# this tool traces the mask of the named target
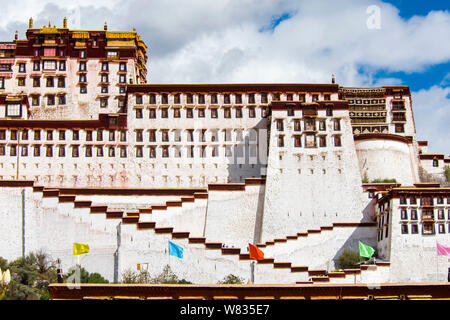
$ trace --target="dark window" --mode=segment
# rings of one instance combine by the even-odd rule
[[[61,105],[65,105],[66,103],[66,95],[64,94],[60,94],[62,95],[58,95],[58,104]]]
[[[229,104],[231,103],[230,100],[230,94],[224,94],[224,102],[225,104]]]
[[[278,137],[278,147],[284,147],[284,136],[282,135]]]
[[[167,146],[163,146],[162,149],[162,157],[166,158],[169,157],[169,147]]]
[[[111,145],[108,149],[108,156],[111,157],[115,157],[115,148],[112,146]]]
[[[301,147],[301,136],[294,136],[294,143],[295,147]]]
[[[78,141],[79,139],[79,130],[73,130],[72,138],[74,141]]]
[[[406,197],[404,196],[400,196],[400,204],[406,204]]]
[[[335,131],[339,131],[341,130],[340,121],[339,119],[335,119],[334,122],[334,129]]]
[[[142,142],[143,140],[143,130],[137,130],[136,133],[136,141],[138,142]]]
[[[149,130],[149,142],[156,142],[156,130]]]
[[[332,106],[327,106],[326,109],[326,116],[333,116],[333,110]]]
[[[47,139],[48,141],[52,141],[53,139],[53,132],[52,130],[48,130],[47,133]]]
[[[79,146],[72,146],[72,157],[79,157]]]
[[[173,117],[176,118],[180,118],[181,116],[181,112],[180,108],[174,108],[173,111]]]
[[[85,157],[92,157],[92,146],[88,145],[87,147],[86,145],[85,153]]]
[[[287,115],[290,116],[294,116],[294,108],[291,106],[290,105],[287,109]]]
[[[60,88],[64,88],[65,86],[65,78],[63,77],[58,77],[58,87]]]
[[[139,158],[143,157],[143,147],[141,146],[137,146],[136,149],[136,157],[140,157]]]
[[[180,94],[176,94],[175,96],[174,94],[174,103],[176,104],[180,104],[181,102]]]
[[[93,131],[91,130],[87,130],[86,133],[86,141],[92,141],[93,139]]]
[[[161,98],[162,102],[162,104],[168,104],[168,94],[162,94]]]
[[[254,107],[249,107],[249,118],[255,118],[256,116],[256,112]]]
[[[319,146],[322,147],[326,147],[326,136],[319,136]]]
[[[248,102],[252,104],[255,103],[255,93],[249,93],[248,96]]]
[[[161,118],[168,118],[168,108],[162,108],[161,111]]]
[[[36,145],[37,146],[34,146],[33,150],[33,154],[35,157],[39,157],[40,155],[40,146]]]
[[[152,104],[156,104],[156,95],[154,94],[150,94],[149,99],[149,103]]]
[[[122,158],[126,158],[127,156],[127,150],[125,146],[121,146],[120,149],[120,157]]]
[[[406,220],[408,219],[407,215],[407,211],[406,209],[402,209],[401,212],[401,218],[402,220]]]
[[[418,225],[416,224],[412,224],[411,227],[411,234],[418,234]]]
[[[156,148],[154,147],[150,147],[149,150],[149,157],[152,158],[156,158]]]
[[[149,118],[151,119],[155,119],[156,117],[156,109],[152,108],[150,109],[149,110]]]
[[[50,95],[48,96],[47,97],[47,104],[50,105],[55,105],[55,96],[51,95]]]
[[[136,118],[138,119],[142,119],[143,117],[143,110],[139,108],[140,109],[136,109]]]
[[[267,103],[268,101],[268,97],[267,93],[262,93],[261,96],[261,103]]]
[[[334,136],[334,140],[335,144],[336,147],[340,147],[342,146],[341,141],[341,136]]]
[[[284,131],[284,129],[283,120],[277,120],[277,130],[280,131]]]
[[[34,77],[33,80],[33,87],[40,87],[40,78],[36,77]]]
[[[191,104],[193,104],[193,95],[191,94],[187,94],[186,97],[186,103]]]
[[[218,117],[218,113],[217,108],[211,108],[211,118],[216,118]]]
[[[127,140],[127,131],[120,131],[120,141],[122,142],[126,142]]]
[[[189,118],[193,118],[193,109],[191,108],[187,108],[186,111],[186,117]]]
[[[242,118],[242,108],[236,108],[236,118]]]
[[[97,131],[97,141],[102,141],[103,139],[103,131],[104,130],[100,129]]]
[[[404,234],[408,234],[408,225],[406,224],[402,224],[401,227],[401,233]]]
[[[241,104],[242,102],[242,95],[240,94],[236,94],[235,97],[235,103],[237,104]]]
[[[24,63],[19,63],[19,72],[22,73],[26,73],[26,64]]]
[[[211,94],[211,104],[217,104],[218,102],[218,98],[217,94]]]
[[[205,95],[203,94],[199,94],[198,97],[198,103],[201,104],[205,104]]]
[[[11,145],[10,148],[10,156],[16,156],[17,154],[17,146],[15,145]]]
[[[231,118],[231,109],[229,108],[224,108],[224,118]]]

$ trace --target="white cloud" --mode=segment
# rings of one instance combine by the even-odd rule
[[[429,140],[429,153],[443,153],[448,157],[450,154],[450,133],[449,129],[450,117],[450,86],[444,87],[436,85],[428,89],[412,93],[414,115],[416,127],[417,138],[420,140]]]

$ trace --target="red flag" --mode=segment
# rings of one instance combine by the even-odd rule
[[[442,245],[437,242],[436,241],[437,249],[437,255],[439,255],[450,256],[450,247],[446,247]]]
[[[260,249],[253,245],[249,243],[249,255],[250,259],[259,260],[263,260],[264,258],[264,253]]]

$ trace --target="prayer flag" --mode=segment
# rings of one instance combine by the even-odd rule
[[[253,245],[249,243],[249,255],[250,259],[259,260],[263,260],[264,258],[264,253],[260,249]]]
[[[87,244],[73,243],[73,255],[79,255],[84,254],[89,252],[89,246]]]
[[[172,255],[182,259],[183,257],[183,248],[170,241],[168,241],[169,243],[169,255]]]
[[[439,255],[450,256],[450,247],[446,247],[442,245],[437,242],[436,241],[437,251],[437,255]]]
[[[365,257],[370,259],[374,253],[376,251],[371,247],[369,246],[364,244],[361,242],[359,242],[359,247],[360,253],[358,254],[362,257]]]

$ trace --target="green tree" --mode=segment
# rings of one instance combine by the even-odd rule
[[[11,281],[6,292],[5,299],[12,300],[28,300],[49,299],[48,284],[57,281],[57,277],[56,268],[48,255],[41,251],[29,254],[25,257],[21,257],[7,264],[6,260],[2,258],[0,260],[1,266],[10,268],[11,274]]]
[[[109,283],[109,281],[105,279],[98,273],[91,273],[89,274],[88,283]]]
[[[446,165],[444,169],[444,173],[446,181],[447,182],[449,183],[450,181],[450,166],[448,165]]]
[[[242,284],[244,283],[244,279],[240,277],[236,276],[232,274],[229,274],[222,280],[217,283],[220,284]]]

